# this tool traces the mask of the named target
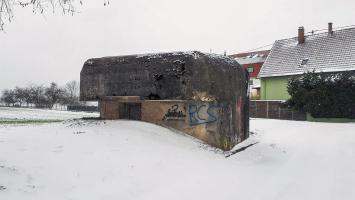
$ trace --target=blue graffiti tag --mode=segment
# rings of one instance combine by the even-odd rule
[[[212,112],[219,106],[213,105],[189,105],[189,121],[191,126],[196,126],[196,125],[213,123],[218,121],[218,117]],[[207,118],[202,117],[203,113],[206,117],[207,114]],[[206,109],[207,107],[207,111]]]

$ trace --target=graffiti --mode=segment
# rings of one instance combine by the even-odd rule
[[[194,126],[202,124],[207,124],[214,123],[218,121],[218,118],[215,110],[219,107],[215,105],[189,105],[189,120],[190,126]]]
[[[185,120],[186,114],[181,110],[179,110],[179,105],[176,104],[174,105],[170,108],[168,110],[166,114],[164,115],[163,120]]]

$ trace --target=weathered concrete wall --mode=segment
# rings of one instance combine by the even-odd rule
[[[223,128],[223,122],[227,121],[222,118],[232,113],[232,108],[229,110],[215,102],[178,100],[140,100],[131,97],[127,99],[119,97],[106,97],[101,102],[101,117],[105,119],[122,119],[119,109],[127,104],[137,103],[141,104],[141,114],[138,120],[140,120],[175,129],[184,132],[209,144],[224,149],[228,149],[232,148],[233,144],[232,140],[230,138],[226,137],[219,133],[219,128]],[[246,136],[236,139],[240,142],[248,136]],[[244,120],[240,119],[236,123],[242,126],[240,123]],[[239,108],[235,109],[239,112]]]
[[[180,101],[144,101],[142,104],[142,120],[148,122],[154,123],[160,125],[173,128],[189,134],[207,143],[217,147],[223,147],[223,145],[228,145],[221,142],[221,138],[219,134],[216,134],[220,122],[219,115],[219,108],[216,104],[208,102]],[[225,149],[229,149],[226,146]]]
[[[248,137],[249,133],[249,108],[247,92],[248,82],[248,73],[234,60],[226,57],[200,53],[201,52],[191,52],[187,53],[173,53],[100,58],[87,60],[81,72],[81,100],[102,100],[109,96],[138,96],[143,101],[141,105],[116,105],[108,100],[101,105],[102,109],[106,108],[102,113],[102,117],[108,119],[120,118],[122,114],[126,111],[133,115],[141,114],[141,120],[171,127],[186,132],[211,144],[227,150]],[[162,122],[162,119],[174,105],[163,100],[175,101],[182,100],[184,102],[175,102],[186,113],[184,122],[171,118]],[[137,109],[141,109],[141,113],[138,113]],[[155,102],[150,100],[160,100]]]
[[[86,101],[97,100],[105,96],[139,96],[143,99],[177,99],[186,100],[196,97],[210,98],[218,100],[227,100],[241,96],[246,89],[246,82],[245,78],[247,74],[243,68],[234,60],[226,57],[213,56],[197,52],[187,53],[172,53],[142,56],[133,56],[111,57],[94,59],[90,59],[85,63],[81,73],[80,95],[81,99]]]
[[[126,102],[137,103],[141,102],[140,101],[140,97],[134,96],[123,96],[125,97],[119,96],[120,97],[115,96],[117,97],[103,97],[100,102],[100,114],[101,118],[106,119],[121,119],[124,117],[120,116],[120,107],[124,106],[122,104]]]

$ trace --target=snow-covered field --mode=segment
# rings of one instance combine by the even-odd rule
[[[97,113],[75,112],[62,111],[54,110],[40,109],[18,108],[0,107],[0,120],[54,120],[64,120],[77,118],[88,117],[97,117],[100,115]]]
[[[254,133],[251,138],[239,145],[235,149],[256,143],[245,150],[226,158],[226,154],[205,145],[182,134],[150,124],[131,121],[104,121],[70,120],[64,122],[38,125],[0,125],[0,200],[11,200],[117,200],[144,199],[161,200],[201,199],[205,200],[268,199],[272,200],[279,199],[313,199],[355,199],[355,123],[335,124],[255,119],[251,122],[251,129]]]

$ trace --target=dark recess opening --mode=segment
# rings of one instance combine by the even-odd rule
[[[159,100],[162,98],[160,96],[156,94],[151,93],[147,96],[149,100]]]
[[[141,104],[139,103],[122,103],[119,107],[119,113],[120,119],[138,120],[141,120]]]

